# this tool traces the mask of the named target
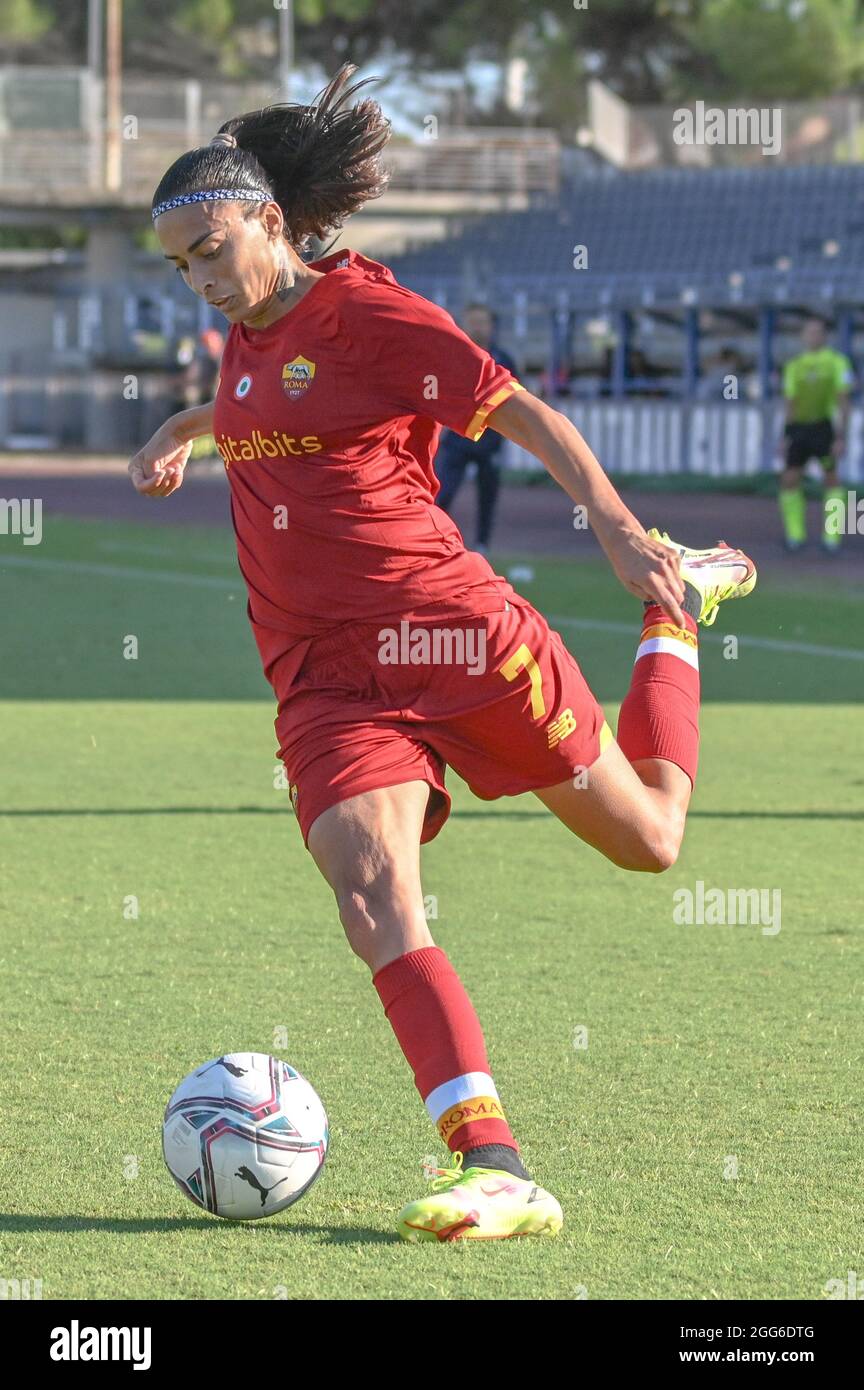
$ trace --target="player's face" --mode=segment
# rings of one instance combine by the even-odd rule
[[[492,331],[492,322],[491,315],[485,309],[471,309],[465,313],[463,326],[466,334],[481,347],[487,348],[491,341]]]
[[[805,347],[810,351],[814,351],[819,349],[825,345],[826,339],[826,332],[823,324],[817,321],[808,321],[805,325],[803,330],[802,337]]]
[[[280,264],[277,248],[281,217],[277,205],[267,205],[263,215],[244,219],[241,205],[228,202],[214,204],[201,203],[170,210],[158,217],[154,226],[166,257],[173,259],[176,269],[195,294],[217,307],[231,322],[254,318],[272,296],[278,279]]]

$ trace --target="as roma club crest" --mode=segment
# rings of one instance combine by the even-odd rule
[[[291,361],[282,365],[282,383],[285,394],[294,399],[304,397],[313,382],[317,365],[301,355],[299,355]]]

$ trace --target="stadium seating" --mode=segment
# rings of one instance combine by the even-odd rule
[[[666,170],[625,174],[605,170],[567,180],[558,198],[538,197],[527,210],[481,216],[463,221],[448,240],[409,252],[391,262],[397,278],[428,297],[452,299],[465,292],[495,295],[523,291],[586,309],[670,302],[751,303],[797,299],[859,300],[864,259],[864,164],[709,170]],[[588,269],[573,269],[574,247],[586,246]]]

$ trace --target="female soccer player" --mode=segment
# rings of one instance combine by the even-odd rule
[[[404,1239],[486,1239],[557,1233],[562,1209],[526,1172],[489,1070],[481,1026],[459,977],[428,931],[420,878],[419,845],[435,837],[450,813],[443,773],[448,762],[483,800],[532,791],[574,833],[622,868],[657,872],[675,862],[696,770],[699,690],[696,622],[713,622],[719,601],[749,593],[756,580],[753,562],[728,546],[697,552],[644,529],[620,499],[573,424],[535,397],[462,332],[445,311],[398,284],[387,268],[352,251],[336,251],[310,263],[301,258],[311,235],[322,237],[385,187],[379,159],[390,129],[374,101],[349,101],[361,84],[346,85],[355,68],[346,64],[312,105],[275,105],[228,120],[208,146],[186,152],[167,170],[154,195],[152,217],[162,248],[190,289],[221,309],[230,324],[215,402],[172,416],[130,463],[131,481],[146,498],[167,498],[179,487],[194,437],[213,431],[227,471],[239,564],[248,588],[247,611],[278,706],[275,726],[303,841],[332,889],[349,943],[367,966],[430,1117],[454,1158],[420,1199],[403,1208],[396,1225]],[[455,524],[433,503],[438,488],[431,464],[442,424],[476,440],[489,425],[534,453],[588,517],[619,580],[645,604],[632,681],[621,710],[616,741],[577,664],[541,615],[476,553],[466,550]]]

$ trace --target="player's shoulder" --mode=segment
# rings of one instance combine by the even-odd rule
[[[806,354],[798,354],[788,359],[785,364],[783,369],[786,380],[791,381],[797,378],[799,374],[803,372],[806,366]]]
[[[335,253],[314,265],[316,269],[324,269],[334,277],[330,302],[338,309],[340,316],[347,325],[353,326],[378,320],[385,321],[394,317],[407,319],[451,317],[440,307],[399,282],[390,267],[354,251]]]
[[[849,357],[838,349],[827,344],[814,355],[814,365],[827,375],[833,377],[836,383],[842,386],[851,384],[853,376],[853,366]]]

